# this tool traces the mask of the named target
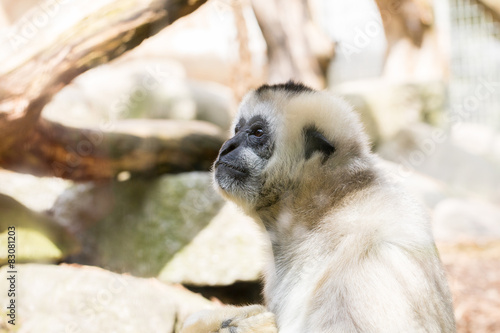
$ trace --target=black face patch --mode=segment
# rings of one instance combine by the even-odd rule
[[[313,89],[308,87],[301,83],[295,82],[291,80],[287,82],[282,84],[277,84],[271,85],[265,84],[260,87],[256,90],[256,94],[259,95],[263,94],[266,91],[274,91],[279,90],[287,92],[294,94],[297,94],[305,92],[311,92],[315,91]]]
[[[224,143],[220,150],[219,155],[215,163],[216,172],[221,171],[235,179],[240,180],[245,180],[250,174],[247,163],[243,158],[245,149],[250,149],[261,159],[267,160],[271,157],[273,150],[273,145],[271,141],[271,135],[268,123],[260,116],[255,116],[247,120],[241,118],[235,127],[235,135]]]
[[[219,156],[220,158],[226,151],[225,146],[232,147],[236,145],[239,147],[251,147],[258,156],[264,159],[270,159],[272,152],[272,145],[270,142],[271,133],[268,123],[260,116],[255,116],[248,120],[241,118],[235,126],[235,135],[224,144],[220,151]]]
[[[322,163],[325,163],[328,158],[335,152],[335,148],[332,143],[328,141],[320,131],[314,126],[304,128],[305,146],[305,156],[306,160],[310,158],[315,152],[319,152],[323,154]]]

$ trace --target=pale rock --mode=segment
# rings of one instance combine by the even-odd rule
[[[380,146],[378,153],[385,159],[401,164],[405,170],[413,170],[429,176],[442,182],[447,186],[453,195],[464,196],[478,196],[487,201],[500,204],[500,162],[485,155],[474,154],[464,147],[457,145],[459,141],[453,140],[449,132],[420,123],[403,129],[391,140]]]
[[[440,242],[449,242],[456,243],[473,241],[478,243],[491,241],[500,239],[500,206],[477,200],[468,200],[457,198],[450,198],[440,202],[436,207],[433,214],[433,229],[436,240]]]
[[[166,59],[145,58],[143,59],[131,59],[125,62],[113,62],[98,67],[80,75],[69,85],[62,89],[44,109],[43,117],[73,127],[86,127],[101,130],[105,133],[114,126],[114,122],[123,119],[140,118],[189,120],[203,120],[214,123],[224,129],[229,127],[231,118],[236,108],[233,94],[230,88],[213,82],[205,82],[186,79],[183,67],[178,62]]]
[[[185,319],[192,313],[214,307],[212,303],[202,297],[179,287],[164,284],[154,279],[145,279],[116,274],[99,268],[71,265],[60,265],[62,266],[29,264],[17,266],[16,283],[16,326],[9,325],[5,310],[0,314],[0,325],[8,330],[15,329],[19,333],[57,332],[92,333],[110,332],[131,333],[139,332],[148,333],[157,332],[172,333],[177,332]],[[0,270],[1,277],[0,282],[1,290],[8,291],[10,283],[5,277],[12,275],[6,272],[9,268],[5,267]],[[10,301],[6,291],[0,294],[0,305],[6,309]]]
[[[480,156],[486,159],[492,159],[499,163],[500,163],[500,134],[491,127],[483,124],[465,123],[466,122],[455,124],[451,129],[451,140],[455,145],[460,147],[469,153],[478,156]]]
[[[442,111],[445,105],[445,85],[440,82],[412,83],[398,84],[379,79],[345,83],[332,87],[333,92],[343,97],[354,106],[355,110],[361,115],[361,119],[367,129],[372,141],[376,144],[388,141],[401,130],[422,121],[426,121],[433,124],[438,123],[442,117]]]
[[[16,263],[29,262],[57,262],[78,251],[80,247],[79,243],[65,228],[60,226],[52,217],[44,213],[32,211],[14,199],[6,195],[0,194],[0,248],[6,250],[0,252],[0,265],[7,263],[9,258],[8,245],[8,241],[13,241],[15,245],[14,252]]]
[[[379,162],[379,166],[385,170],[392,180],[400,184],[405,190],[416,198],[421,203],[425,205],[429,211],[435,207],[439,202],[449,197],[450,195],[450,191],[444,183],[431,177],[430,177],[407,168],[403,165],[380,159]]]
[[[174,175],[166,175],[153,179],[131,179],[124,181],[114,181],[108,184],[79,184],[63,193],[51,210],[54,218],[74,232],[83,244],[83,252],[71,258],[72,262],[99,266],[113,271],[147,277],[156,276],[175,254],[187,244],[216,216],[225,201],[213,190],[211,174],[207,172],[193,172]]]
[[[266,241],[267,237],[252,219],[245,215],[232,203],[228,202],[212,220],[209,225],[198,234],[191,242],[175,255],[171,261],[164,267],[159,276],[159,280],[200,286],[220,286],[229,285],[241,281],[257,281],[260,277],[263,269],[266,246],[268,245]]]
[[[50,209],[53,205],[59,195],[68,188],[73,185],[74,182],[54,177],[38,177],[28,174],[23,174],[1,169],[0,170],[0,193],[7,195],[15,199],[25,206],[32,210],[40,212]]]

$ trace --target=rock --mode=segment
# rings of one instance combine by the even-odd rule
[[[158,276],[163,281],[188,284],[194,286],[227,286],[239,281],[249,282],[258,280],[262,271],[265,242],[265,237],[254,222],[231,203],[227,203],[213,190],[211,175],[207,173],[188,173],[163,176],[155,180],[142,180],[136,179],[108,184],[79,184],[68,190],[58,199],[51,212],[58,221],[80,238],[84,248],[83,253],[70,258],[72,262],[94,265],[119,272],[126,272],[140,276]]]
[[[379,161],[379,166],[388,172],[393,180],[404,186],[407,191],[414,196],[429,209],[434,209],[437,204],[451,195],[450,191],[444,183],[430,177],[407,168],[402,165],[381,159]]]
[[[382,138],[380,132],[378,123],[373,113],[374,112],[370,106],[365,96],[353,94],[345,94],[341,96],[350,103],[354,108],[354,109],[360,116],[363,126],[371,141],[371,145],[374,147],[378,146]]]
[[[223,199],[213,190],[211,175],[207,172],[195,172],[176,175],[167,175],[152,179],[134,179],[102,185],[88,184],[79,184],[62,194],[51,211],[56,219],[75,230],[83,245],[83,253],[71,258],[73,262],[98,266],[117,272],[126,272],[139,276],[157,276],[160,271],[178,251],[191,241],[210,221],[219,211],[223,204]]]
[[[232,114],[234,114],[237,106],[232,92],[229,88],[217,83],[197,81],[171,77],[163,80],[156,90],[147,90],[143,98],[137,98],[132,94],[128,103],[124,111],[120,113],[120,117],[125,118],[142,118],[165,119],[190,120],[202,120],[210,122],[217,125],[223,129],[228,130],[231,123]]]
[[[159,276],[159,280],[197,286],[225,286],[241,281],[257,281],[260,277],[263,270],[265,241],[266,237],[253,220],[244,214],[232,203],[227,203],[212,220],[209,225],[198,234],[191,242],[175,255],[171,261],[164,267]]]
[[[183,68],[178,62],[166,59],[155,59],[145,58],[126,61],[114,62],[99,67],[82,74],[55,96],[53,100],[44,108],[44,117],[50,120],[59,122],[65,125],[79,128],[84,127],[99,129],[105,131],[117,121],[122,119],[137,118],[190,120],[203,120],[211,122],[225,129],[229,127],[232,115],[235,111],[236,105],[231,89],[219,84],[199,81],[187,80]]]
[[[104,184],[89,182],[75,185],[61,194],[49,212],[57,221],[57,222],[75,235],[83,236],[82,233],[110,215],[114,209],[115,201],[115,197],[112,186],[108,184]]]
[[[185,141],[189,136],[200,135],[204,135],[220,139],[221,140],[220,147],[226,138],[226,134],[218,127],[210,123],[203,121],[183,121],[179,120],[175,121],[171,120],[147,119],[126,119],[113,123],[113,132],[129,134],[143,138],[152,138],[160,140]],[[163,145],[169,147],[166,143]]]
[[[479,195],[484,200],[500,204],[500,163],[491,158],[487,158],[483,155],[476,155],[456,144],[444,130],[421,123],[402,130],[390,141],[382,145],[378,151],[381,156],[389,160],[403,165],[406,170],[410,169],[425,174],[445,183],[454,195],[464,196]]]
[[[379,165],[387,170],[396,181],[404,185],[406,189],[429,208],[436,242],[443,244],[475,243],[486,244],[487,242],[500,240],[500,206],[478,198],[477,194],[473,195],[472,192],[465,192],[466,195],[462,195],[442,181],[425,175],[399,164],[381,160]]]
[[[486,159],[491,159],[500,164],[500,134],[495,131],[493,127],[480,124],[468,123],[456,123],[451,129],[451,140],[453,144],[461,148],[471,154],[482,157]]]
[[[237,104],[230,89],[226,87],[216,83],[197,81],[188,81],[189,83],[190,95],[197,105],[196,115],[196,119],[210,122],[217,125],[223,129],[228,130],[231,124],[233,115],[234,115],[237,109]]]
[[[148,62],[142,61],[137,61],[121,64],[109,63],[90,70],[80,75],[72,82],[55,95],[51,102],[44,107],[44,117],[68,126],[77,127],[87,127],[92,128],[103,127],[116,120],[130,118],[135,110],[137,105],[151,100],[153,94],[172,76],[177,80],[185,78],[183,68],[178,63],[167,60],[153,60]]]
[[[213,307],[212,302],[179,287],[165,285],[153,279],[144,279],[112,273],[95,267],[35,265],[17,265],[16,284],[16,332],[23,333],[50,332],[83,332],[87,333],[98,332],[173,332],[178,329],[187,316],[197,311]],[[9,282],[6,278],[8,269],[5,267],[0,270],[0,288],[5,291],[9,289]],[[5,322],[10,319],[4,310],[0,318],[0,327],[14,328]],[[0,294],[0,304],[5,310],[10,300],[5,292]]]
[[[483,243],[494,240],[500,240],[500,207],[476,200],[468,200],[456,198],[450,198],[440,202],[435,208],[433,216],[433,227],[436,240],[440,242],[451,242],[455,243],[473,241],[471,242]]]
[[[16,262],[55,262],[64,258],[73,253],[77,252],[80,246],[77,240],[68,232],[54,221],[51,217],[45,214],[32,211],[15,200],[11,197],[0,194],[0,247],[4,249],[8,249],[8,235],[9,227],[15,227],[15,233],[14,238],[16,246],[15,250]],[[8,255],[7,250],[0,252],[0,265],[7,263]]]
[[[439,82],[396,84],[381,80],[372,80],[370,81],[357,81],[334,86],[332,90],[349,101],[360,114],[362,120],[370,135],[373,142],[377,144],[389,140],[401,130],[423,120],[433,123],[438,122],[442,116],[442,111],[445,105],[445,87],[443,83]]]
[[[6,170],[0,169],[0,192],[13,198],[31,210],[41,212],[50,209],[59,195],[73,184],[73,182],[59,178],[53,177],[37,177],[32,175],[13,172]]]

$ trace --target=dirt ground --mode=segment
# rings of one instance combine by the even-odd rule
[[[485,333],[500,332],[500,240],[483,244],[465,243],[451,245],[437,244],[448,275],[448,279],[453,296],[455,312],[457,323],[457,333]]]

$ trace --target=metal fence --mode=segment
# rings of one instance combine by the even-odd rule
[[[477,0],[449,0],[450,37],[450,54],[451,58],[449,94],[450,102],[450,115],[456,120],[463,122],[470,122],[483,124],[500,131],[500,24],[486,8]]]

